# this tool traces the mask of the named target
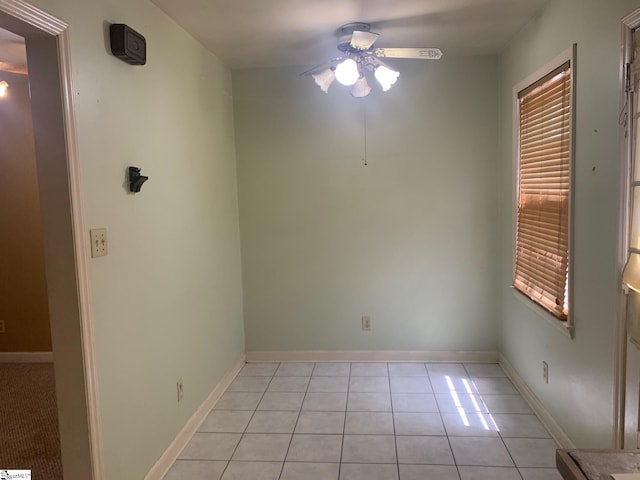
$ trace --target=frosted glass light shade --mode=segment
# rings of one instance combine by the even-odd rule
[[[313,79],[314,79],[316,84],[320,87],[323,92],[328,93],[328,90],[331,84],[335,81],[336,77],[335,71],[333,69],[329,68],[317,74],[312,75]]]
[[[337,65],[335,70],[335,74],[337,81],[343,85],[348,86],[354,85],[357,81],[360,76],[358,69],[357,63],[352,59],[346,59],[346,60]]]
[[[376,69],[374,74],[377,80],[380,84],[383,90],[386,91],[390,89],[392,85],[396,82],[399,76],[399,72],[392,70],[388,68],[383,65],[379,65]]]
[[[5,81],[0,81],[0,97],[2,97],[6,96],[8,87],[9,86],[7,82]]]
[[[351,96],[358,98],[366,97],[370,93],[371,89],[365,77],[361,76],[356,82],[353,87],[351,91]]]

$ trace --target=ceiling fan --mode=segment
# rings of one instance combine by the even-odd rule
[[[342,55],[302,73],[303,76],[311,76],[322,90],[327,93],[330,86],[336,79],[341,85],[352,86],[351,94],[358,98],[367,96],[371,90],[366,77],[373,75],[384,91],[389,90],[399,76],[399,72],[393,69],[381,60],[387,58],[430,60],[439,60],[442,56],[441,49],[428,47],[422,48],[375,48],[374,44],[380,35],[370,31],[370,25],[366,23],[357,22],[344,25],[338,29],[338,48]]]

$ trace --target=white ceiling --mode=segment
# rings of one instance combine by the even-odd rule
[[[381,47],[440,47],[446,55],[486,54],[499,52],[513,35],[529,21],[548,0],[151,0],[233,69],[317,64],[337,55],[335,32],[341,25],[356,21],[372,23],[372,31],[383,34],[375,45]]]

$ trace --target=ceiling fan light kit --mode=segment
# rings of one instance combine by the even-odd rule
[[[312,77],[323,92],[328,93],[329,88],[335,80],[345,86],[352,86],[351,95],[357,98],[365,97],[372,91],[365,76],[372,75],[377,81],[384,92],[388,91],[396,82],[400,73],[381,61],[380,58],[397,58],[410,59],[437,60],[442,57],[442,52],[436,48],[372,48],[380,34],[370,32],[370,24],[358,22],[345,25],[338,29],[338,48],[344,55],[307,71],[301,74]]]

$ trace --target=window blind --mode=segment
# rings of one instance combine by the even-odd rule
[[[546,309],[561,320],[566,320],[568,315],[567,294],[569,242],[569,204],[571,124],[571,70],[568,62],[519,93],[519,172],[515,272],[514,287]]]

